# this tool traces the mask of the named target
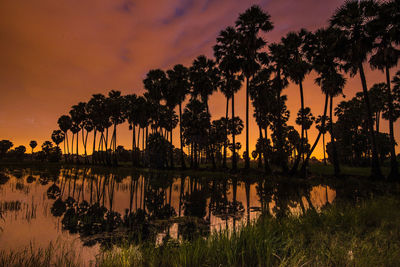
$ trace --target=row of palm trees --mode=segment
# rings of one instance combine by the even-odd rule
[[[394,100],[391,90],[391,79],[390,70],[398,64],[399,51],[396,47],[400,42],[400,0],[377,2],[373,0],[349,0],[336,10],[330,20],[329,26],[312,32],[303,29],[298,32],[290,32],[277,43],[268,44],[260,34],[271,31],[273,27],[270,15],[257,6],[252,6],[239,16],[234,26],[230,26],[220,32],[214,47],[215,60],[202,56],[197,57],[189,68],[179,64],[166,71],[158,69],[149,71],[143,83],[146,90],[143,96],[131,95],[123,96],[117,91],[111,91],[107,97],[97,93],[86,103],[80,103],[72,107],[69,115],[62,116],[58,121],[61,130],[65,136],[67,153],[69,153],[67,132],[70,130],[76,138],[76,155],[78,155],[78,137],[81,132],[85,155],[89,131],[94,131],[93,146],[93,155],[96,150],[96,134],[100,135],[98,150],[109,150],[111,155],[105,159],[111,162],[117,146],[117,126],[126,120],[133,132],[132,151],[140,147],[140,131],[142,135],[142,150],[150,125],[152,132],[159,132],[172,142],[172,131],[180,121],[180,139],[181,167],[185,167],[183,148],[185,144],[182,128],[182,106],[188,94],[191,102],[198,101],[204,104],[206,112],[209,116],[208,99],[218,89],[226,96],[226,137],[231,132],[232,156],[232,169],[237,169],[236,138],[236,131],[228,131],[235,128],[235,95],[245,81],[246,87],[246,144],[244,156],[246,169],[250,167],[249,148],[249,104],[250,98],[254,108],[254,114],[260,133],[260,142],[264,144],[262,154],[266,170],[270,170],[269,163],[271,155],[267,148],[271,137],[273,142],[273,150],[283,172],[293,174],[297,172],[302,161],[301,171],[305,172],[309,160],[321,136],[325,134],[327,120],[333,148],[333,158],[336,176],[340,174],[340,169],[333,130],[332,105],[334,97],[341,95],[346,82],[343,73],[349,73],[352,77],[359,73],[362,86],[372,153],[371,167],[373,177],[382,177],[373,125],[373,119],[364,68],[364,64],[369,60],[369,66],[386,72],[387,99],[391,146],[391,178],[399,177],[395,151],[393,106]],[[306,145],[307,117],[303,89],[303,81],[312,70],[318,74],[315,82],[320,86],[325,98],[324,112],[320,117],[319,134],[310,149]],[[300,135],[301,143],[298,147],[297,156],[290,170],[288,166],[287,137],[290,128],[286,124],[289,114],[285,106],[286,97],[281,93],[290,82],[298,84],[300,96],[300,108],[298,122],[301,126]],[[226,152],[229,141],[227,138],[224,142],[224,157],[223,166],[226,167]],[[228,120],[229,101],[231,101],[231,120]],[[108,141],[108,132],[112,126],[112,139]],[[177,106],[179,111],[179,116],[174,112]],[[171,152],[171,165],[173,168],[173,158]],[[207,145],[205,149],[209,152],[211,148]],[[138,127],[137,141],[135,132]],[[269,135],[267,129],[273,130]]]

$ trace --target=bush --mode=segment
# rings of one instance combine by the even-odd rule
[[[167,167],[168,165],[168,154],[171,148],[171,143],[158,133],[152,133],[154,134],[150,134],[147,140],[147,159],[151,168],[162,169]]]

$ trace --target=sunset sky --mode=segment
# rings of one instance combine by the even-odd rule
[[[124,94],[136,93],[141,95],[144,91],[142,81],[148,71],[155,68],[168,69],[179,63],[189,66],[195,57],[202,54],[213,58],[213,46],[219,32],[227,26],[233,25],[239,14],[244,11],[253,4],[257,4],[270,14],[275,28],[264,36],[267,42],[276,42],[290,31],[296,31],[302,28],[313,30],[326,25],[334,10],[345,1],[335,0],[288,0],[282,1],[202,0],[151,1],[139,0],[1,0],[0,8],[0,139],[10,139],[15,146],[22,145],[29,147],[29,140],[36,140],[40,146],[43,141],[50,140],[51,131],[58,128],[57,121],[58,117],[69,112],[70,107],[80,101],[88,101],[91,95],[95,93],[107,94],[110,89],[119,90]],[[319,89],[314,83],[315,74],[311,73],[305,80],[305,105],[310,107],[315,116],[322,114],[324,98]],[[293,125],[297,112],[300,107],[298,86],[291,84],[283,93],[288,95],[288,106],[291,113],[289,124]],[[210,111],[214,120],[224,116],[226,100],[220,93],[216,93],[209,99]],[[353,78],[349,78],[344,91],[347,100],[362,88],[358,75]],[[131,137],[127,124],[119,126],[118,144],[131,148]],[[236,106],[235,112],[244,120],[245,116],[244,88],[235,96]],[[384,75],[379,71],[371,71],[368,67],[367,74],[368,86],[384,81]],[[250,123],[250,144],[253,151],[258,133],[254,119]],[[312,143],[317,132],[314,126],[308,135]],[[322,158],[322,144],[315,150],[315,156]],[[396,139],[400,140],[399,123],[395,122]],[[178,126],[174,131],[174,144],[178,146]],[[244,132],[238,139],[244,147],[245,136]],[[382,131],[387,131],[387,121],[382,121]],[[343,97],[338,97],[335,102],[342,101]]]

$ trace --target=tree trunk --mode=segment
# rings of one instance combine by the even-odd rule
[[[258,168],[261,169],[262,167],[262,153],[258,153]],[[259,140],[262,141],[263,139],[262,130],[260,124],[259,126]],[[258,152],[260,152],[259,150]]]
[[[236,171],[235,170],[237,169],[236,154],[236,149],[235,136],[235,132],[234,127],[235,129],[234,120],[235,116],[234,109],[234,93],[232,93],[232,127],[232,139],[233,147],[232,154],[233,152],[232,159],[232,170]]]
[[[183,145],[182,128],[182,124],[181,126],[182,120],[182,116],[181,103],[179,103],[179,116],[180,132],[180,138],[181,154],[181,167],[182,169],[186,169],[185,159],[184,156]]]
[[[305,120],[303,112],[304,110],[304,98],[302,82],[300,82],[299,85],[300,92],[301,108],[302,121],[301,128],[301,133],[300,148],[298,152],[299,152],[293,165],[289,173],[292,175],[296,173],[300,162],[302,157],[303,157],[303,163],[304,161],[304,150],[303,152],[304,144],[304,120]]]
[[[287,162],[287,157],[286,159],[284,153],[283,149],[284,143],[282,132],[282,127],[281,106],[281,91],[282,85],[280,69],[278,69],[277,73],[277,77],[279,84],[279,90],[277,90],[278,111],[277,128],[276,126],[277,132],[278,150],[278,154],[282,170],[283,173],[287,173],[288,169]]]
[[[334,97],[330,96],[330,130],[331,140],[333,151],[333,156],[334,170],[334,174],[337,178],[340,174],[340,169],[338,156],[336,147],[335,138],[333,130],[333,98]]]
[[[93,129],[94,133],[93,143],[92,154],[92,164],[95,164],[96,162],[95,152],[96,142],[96,135],[97,131],[96,128]]]
[[[249,169],[250,167],[250,163],[249,144],[249,77],[246,77],[246,150],[245,165],[245,169]]]
[[[326,158],[326,154],[325,139],[325,134],[324,133],[322,134],[323,138],[323,148],[324,162],[325,167],[327,165]]]
[[[379,179],[383,179],[383,177],[381,171],[378,153],[376,144],[376,140],[374,131],[373,126],[372,115],[369,98],[367,85],[363,67],[362,63],[360,61],[359,68],[360,76],[362,84],[364,97],[364,101],[366,105],[367,111],[367,122],[368,128],[370,132],[370,139],[372,146],[372,155],[371,170],[371,174],[374,178]]]
[[[265,146],[263,150],[264,164],[265,171],[267,174],[271,173],[271,169],[268,161],[267,146],[266,148],[268,138],[267,133],[267,127],[264,128],[265,138]]]
[[[135,147],[136,142],[135,138],[136,136],[135,130],[135,126],[136,125],[132,124],[132,154],[131,152],[132,165],[135,166],[135,152],[136,154]]]
[[[227,97],[226,109],[226,113],[225,120],[226,118],[225,132],[225,136],[226,138],[224,144],[223,158],[223,162],[222,166],[223,168],[227,168],[227,155],[228,137],[228,116],[229,102],[229,98]]]
[[[174,168],[174,164],[173,153],[173,148],[172,144],[173,130],[171,126],[170,137],[171,142],[170,153],[170,158],[171,168]]]
[[[398,180],[399,178],[398,166],[396,157],[395,148],[396,143],[395,142],[394,136],[393,119],[393,102],[391,90],[390,75],[389,68],[387,65],[386,68],[387,90],[388,95],[389,117],[390,142],[391,144],[390,154],[391,158],[390,157],[391,168],[390,173],[388,177],[391,180]]]
[[[313,145],[308,153],[306,158],[303,163],[301,169],[302,176],[305,177],[306,175],[306,170],[308,163],[309,159],[315,148],[318,143],[319,140],[322,133],[320,130],[315,141]],[[326,94],[325,99],[324,111],[323,116],[321,122],[321,129],[325,128],[325,119],[327,111],[328,99],[329,96],[327,95]]]

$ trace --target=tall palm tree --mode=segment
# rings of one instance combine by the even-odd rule
[[[75,134],[76,134],[76,162],[79,163],[79,133],[83,128],[82,122],[85,120],[86,116],[86,103],[80,101],[77,105],[73,105],[69,113],[71,117],[72,123],[71,131]],[[73,141],[72,144],[73,146]]]
[[[145,90],[148,91],[144,95],[147,100],[149,105],[152,105],[153,109],[151,110],[152,116],[153,124],[158,132],[159,128],[160,119],[161,111],[161,107],[160,102],[162,99],[162,91],[167,85],[168,80],[164,71],[160,69],[154,69],[156,70],[151,70],[147,73],[146,77],[143,81]]]
[[[336,59],[343,51],[342,39],[338,29],[330,28],[325,29],[319,29],[313,34],[308,34],[306,38],[305,50],[309,61],[312,63],[314,69],[318,75],[315,81],[321,88],[322,92],[326,95],[325,100],[324,112],[321,119],[320,130],[315,141],[302,165],[302,173],[304,174],[310,157],[319,141],[326,123],[326,116],[328,104],[328,100],[331,99],[330,116],[330,131],[333,148],[333,152],[335,175],[339,176],[340,170],[336,149],[334,134],[332,127],[332,98],[342,93],[346,80],[338,71],[342,66]]]
[[[212,59],[208,59],[205,55],[199,55],[193,62],[191,68],[190,66],[189,74],[191,86],[191,91],[192,99],[200,99],[205,105],[207,113],[210,114],[208,102],[209,97],[212,93],[218,89],[220,76],[219,75],[219,69],[215,66],[216,64]],[[210,153],[210,148],[208,143],[205,147],[207,159]]]
[[[390,73],[390,69],[397,65],[400,55],[400,51],[395,46],[395,36],[392,29],[395,28],[395,20],[393,14],[396,14],[395,9],[400,14],[400,7],[396,7],[396,3],[393,1],[391,2],[383,3],[379,6],[377,17],[368,23],[370,36],[375,37],[374,48],[374,53],[370,58],[369,62],[372,68],[376,68],[386,73],[386,80],[387,92],[386,101],[388,105],[388,114],[390,137],[391,147],[390,151],[391,159],[391,170],[389,176],[390,179],[399,179],[399,174],[398,167],[396,158],[393,122],[393,98],[391,90]]]
[[[232,118],[235,118],[235,109],[234,94],[241,88],[242,75],[239,74],[242,60],[239,55],[239,33],[232,27],[227,27],[225,30],[221,31],[217,39],[217,43],[214,47],[214,55],[218,64],[221,79],[219,88],[226,98],[227,100],[226,111],[226,115],[225,117],[227,123],[228,121],[228,111],[229,99],[231,99],[231,108]],[[237,165],[235,146],[233,146],[232,165],[232,169],[236,171]],[[226,167],[226,157],[228,142],[227,137],[224,146],[224,150],[223,167]],[[236,143],[235,136],[235,131],[232,131],[232,143]],[[228,123],[225,127],[226,137],[228,134]],[[231,128],[234,128],[233,124]]]
[[[92,164],[96,163],[97,159],[95,155],[96,147],[96,135],[98,131],[102,134],[103,130],[103,126],[102,123],[105,111],[106,111],[105,106],[105,96],[102,94],[94,94],[88,102],[86,108],[88,115],[88,119],[92,122],[93,126],[93,138],[92,159]],[[101,139],[100,143],[102,141],[102,137]]]
[[[371,170],[372,174],[375,178],[382,179],[382,175],[380,166],[372,117],[371,107],[363,64],[366,60],[368,54],[372,51],[374,38],[368,33],[368,23],[372,18],[370,15],[375,13],[378,7],[374,0],[348,0],[339,8],[335,12],[330,21],[331,26],[339,29],[346,39],[346,48],[340,57],[345,63],[345,71],[350,73],[351,77],[359,73],[363,90],[364,97],[364,101],[367,111],[367,123],[370,134],[370,139],[372,147],[372,153]]]
[[[131,153],[132,160],[132,164],[135,165],[136,163],[136,132],[135,130],[138,123],[138,118],[137,118],[140,111],[137,99],[138,99],[136,94],[125,95],[125,116],[129,124],[129,129],[132,130],[132,155]]]
[[[305,129],[304,128],[305,122],[303,83],[306,75],[311,71],[312,67],[310,63],[306,60],[305,53],[303,47],[305,43],[305,39],[308,33],[304,28],[297,33],[293,32],[288,33],[282,40],[285,49],[288,54],[288,63],[285,69],[287,73],[289,79],[299,86],[300,96],[300,102],[301,106],[300,110],[301,118],[301,129],[300,150],[298,154],[294,164],[291,170],[291,173],[294,173],[297,169],[303,154]]]
[[[250,80],[260,67],[258,62],[259,52],[267,43],[258,35],[260,31],[265,32],[271,31],[273,29],[273,25],[270,19],[270,15],[262,10],[259,6],[253,5],[243,13],[239,14],[236,24],[237,29],[240,34],[239,43],[240,41],[240,54],[243,59],[242,70],[246,79],[246,149],[247,155],[245,161],[245,168],[250,168],[249,147],[249,115],[248,117],[249,109],[249,82]]]
[[[283,44],[281,43],[274,43],[269,45],[270,55],[270,67],[273,72],[275,76],[272,80],[271,88],[275,94],[274,99],[277,104],[276,111],[276,121],[275,134],[277,138],[276,143],[278,157],[281,165],[282,170],[284,173],[288,171],[287,161],[287,157],[284,151],[284,131],[283,127],[284,121],[282,116],[282,112],[284,108],[283,98],[282,98],[281,94],[284,88],[288,86],[287,74],[285,72],[288,62],[288,54]]]
[[[185,100],[186,96],[189,92],[190,87],[189,78],[189,71],[184,65],[178,64],[173,67],[173,69],[167,71],[168,81],[169,90],[173,93],[177,101],[179,108],[180,143],[181,151],[180,150],[181,155],[181,169],[185,169],[186,167],[183,148],[182,125],[181,126],[182,118],[182,104]],[[171,140],[172,143],[172,137]]]
[[[121,95],[120,91],[111,90],[109,93],[109,97],[107,99],[106,104],[107,102],[107,107],[110,113],[110,120],[114,128],[113,131],[112,138],[110,144],[110,149],[113,153],[113,164],[117,166],[117,152],[116,154],[117,146],[117,125],[123,123],[125,120],[123,109],[124,107],[124,99]]]
[[[216,69],[215,63],[212,59],[208,59],[205,55],[200,55],[193,61],[192,65],[189,70],[190,83],[192,88],[191,93],[192,97],[196,99],[199,97],[201,101],[205,104],[207,112],[209,113],[209,108],[208,101],[209,97],[212,93],[218,89],[219,81],[219,71],[217,67]]]
[[[70,130],[72,126],[72,121],[70,116],[66,115],[62,115],[58,120],[58,124],[60,129],[64,132],[65,136],[64,143],[64,154],[68,154],[69,156],[69,152],[68,135],[68,130]],[[65,148],[66,145],[67,151]],[[66,139],[66,143],[65,145],[65,141]]]
[[[264,66],[253,78],[251,81],[251,87],[250,94],[255,113],[254,115],[260,130],[260,142],[264,159],[264,168],[267,173],[272,172],[268,162],[269,158],[267,151],[268,141],[268,137],[267,130],[270,125],[271,121],[271,115],[274,109],[275,95],[274,91],[272,87],[271,77],[272,71],[268,66]],[[262,129],[264,130],[264,136],[263,138]]]

